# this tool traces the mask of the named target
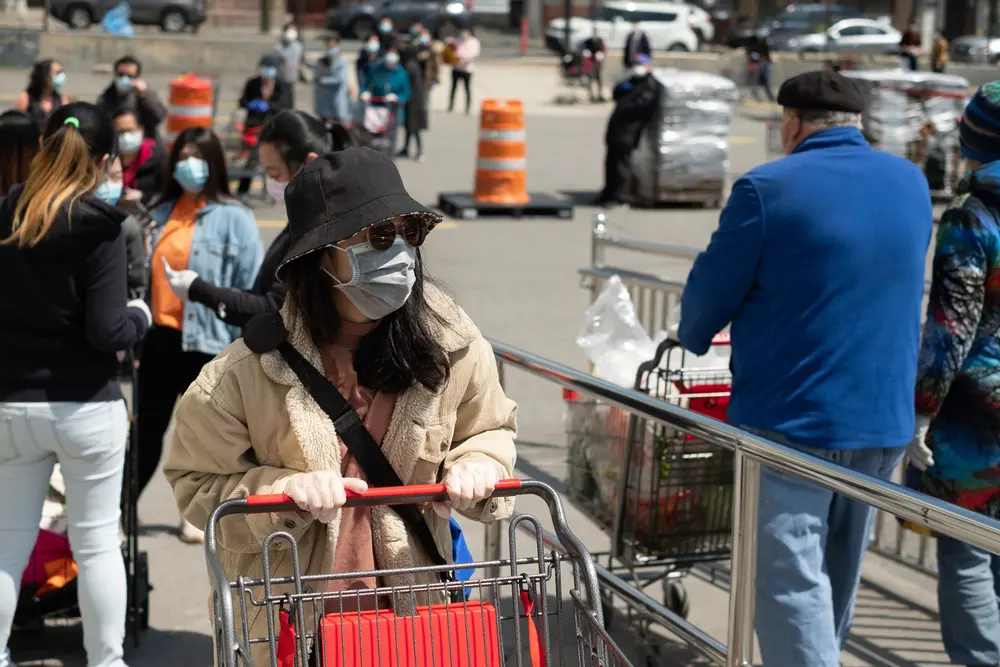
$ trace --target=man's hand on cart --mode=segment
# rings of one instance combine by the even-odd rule
[[[436,513],[443,518],[449,518],[451,509],[463,511],[471,510],[478,504],[492,496],[498,483],[506,477],[505,472],[498,462],[486,460],[474,460],[466,462],[459,462],[452,467],[444,479],[444,483],[450,498],[449,503],[434,503],[433,507]]]
[[[368,103],[371,99],[371,93],[367,91],[365,91],[360,94],[359,99],[363,102]]]
[[[398,97],[396,94],[392,93],[388,93],[384,98],[386,102],[393,103],[397,102],[398,101]]]
[[[347,503],[347,490],[360,494],[368,491],[368,485],[364,480],[356,478],[342,478],[339,473],[332,471],[315,471],[296,475],[287,482],[283,492],[303,510],[310,513],[315,520],[327,524],[335,518],[337,511]]]
[[[909,444],[906,451],[910,462],[913,466],[922,471],[934,466],[934,461],[932,452],[925,442],[929,429],[930,420],[926,417],[918,415],[914,438]]]

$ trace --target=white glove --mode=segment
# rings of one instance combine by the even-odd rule
[[[187,300],[190,287],[194,281],[199,276],[196,272],[189,270],[182,270],[176,271],[171,268],[166,258],[162,257],[169,286],[175,295],[182,300]]]
[[[390,93],[385,96],[385,100],[389,102],[395,102],[399,99],[397,95],[393,93]]]
[[[928,417],[918,416],[917,421],[914,438],[907,446],[906,452],[912,465],[922,471],[934,466],[933,454],[925,442],[929,428],[930,421]]]
[[[496,461],[473,460],[468,462],[459,462],[452,467],[445,478],[444,483],[450,498],[449,503],[434,503],[433,506],[436,513],[443,518],[450,517],[450,509],[469,510],[492,495],[498,482],[505,478],[505,471]]]
[[[371,97],[371,93],[366,91],[361,93],[359,97],[361,101],[366,102],[370,101]]]
[[[147,322],[147,326],[152,326],[153,318],[150,309],[143,299],[134,299],[127,302],[127,307],[134,308],[140,310],[144,316]]]
[[[356,478],[342,478],[338,471],[317,471],[295,475],[287,482],[284,491],[302,510],[310,513],[314,519],[322,523],[328,523],[333,520],[339,510],[346,502],[346,491],[352,491],[356,493],[363,493],[368,490],[368,485],[364,480]]]

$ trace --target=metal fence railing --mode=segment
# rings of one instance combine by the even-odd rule
[[[652,621],[669,629],[714,663],[728,667],[748,667],[753,664],[754,601],[757,518],[760,469],[763,465],[811,482],[937,532],[1000,555],[1000,522],[889,482],[851,470],[636,391],[625,389],[591,375],[498,342],[492,342],[502,379],[507,368],[514,368],[616,407],[656,425],[679,430],[734,452],[734,479],[730,599],[726,647],[602,568],[598,573],[599,582],[648,614]],[[487,526],[486,560],[500,560],[500,526]]]
[[[666,329],[671,310],[678,304],[684,287],[684,281],[645,273],[640,273],[605,263],[605,251],[609,248],[665,258],[693,261],[702,250],[694,248],[653,242],[616,236],[609,232],[605,215],[597,215],[592,228],[591,251],[591,266],[579,269],[583,287],[590,291],[592,302],[597,298],[605,280],[617,274],[631,294],[638,319],[651,337]],[[907,531],[894,519],[878,512],[875,519],[870,549],[880,555],[936,577],[936,565],[932,562],[933,538],[914,534]],[[902,479],[902,468],[896,471],[895,479]],[[930,284],[929,279],[925,283],[925,294],[929,292]]]

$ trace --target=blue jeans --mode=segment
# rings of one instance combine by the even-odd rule
[[[959,665],[996,665],[1000,663],[1000,557],[980,549],[947,537],[938,537],[937,544],[939,611],[943,643],[952,662]]]
[[[120,499],[129,421],[124,401],[113,402],[85,403],[0,403],[0,667],[7,667],[10,659],[7,647],[21,579],[33,550],[54,464],[58,461],[65,485],[69,541],[78,569],[78,600],[83,626],[83,635],[88,667],[125,667],[122,659],[126,617],[126,578],[119,538]]]
[[[874,512],[872,508],[806,481],[764,467],[761,472],[758,538],[755,623],[764,667],[839,667],[843,644],[849,634],[863,557],[868,545]],[[884,479],[889,478],[904,454],[904,448],[872,448],[832,451],[795,447],[800,450],[857,471]],[[788,442],[772,435],[777,442]]]

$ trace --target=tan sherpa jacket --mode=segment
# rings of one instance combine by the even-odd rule
[[[183,517],[198,526],[205,525],[210,513],[219,502],[252,494],[279,494],[290,477],[301,472],[341,469],[335,428],[276,350],[260,355],[251,352],[240,339],[206,366],[178,403],[174,437],[165,468]],[[387,458],[406,484],[437,483],[456,462],[482,458],[500,463],[510,477],[515,463],[516,406],[502,392],[492,349],[462,309],[435,287],[424,289],[429,303],[443,321],[429,320],[452,362],[450,380],[437,394],[417,384],[399,395],[382,447]],[[309,514],[297,513],[231,516],[220,522],[218,536],[222,562],[230,581],[240,576],[262,577],[262,540],[275,531],[286,531],[296,537],[302,574],[329,574],[338,536],[339,518],[326,525],[311,520]],[[386,508],[374,508],[372,523],[376,561],[385,570],[432,564],[397,514]],[[281,313],[292,345],[317,368],[322,370],[321,358],[290,298]],[[511,499],[496,499],[483,504],[468,516],[487,523],[510,515],[514,505]],[[427,507],[423,512],[438,542],[440,554],[451,557],[451,537],[448,523]],[[278,540],[270,558],[273,578],[293,575],[288,549]],[[266,619],[259,607],[248,610],[251,637],[267,637]],[[435,574],[386,582],[390,585],[437,583]],[[268,664],[266,643],[253,651],[255,664]],[[417,604],[439,602],[418,594]],[[259,601],[263,594],[259,589],[253,595]]]

